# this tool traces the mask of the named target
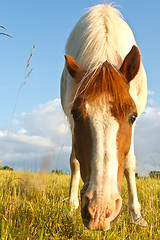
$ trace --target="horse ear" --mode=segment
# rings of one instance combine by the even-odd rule
[[[135,77],[139,70],[141,58],[140,53],[138,48],[134,45],[131,50],[127,55],[124,60],[120,68],[120,71],[124,76],[128,82],[128,83]]]
[[[76,77],[80,74],[81,75],[85,72],[76,62],[71,56],[67,55],[65,55],[66,63],[66,64],[68,71],[73,78],[78,78]]]

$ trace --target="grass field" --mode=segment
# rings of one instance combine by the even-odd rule
[[[123,180],[122,193],[123,203],[121,215],[116,225],[110,230],[106,232],[96,231],[90,231],[85,228],[82,222],[80,212],[80,206],[76,212],[71,214],[68,209],[68,202],[67,204],[70,175],[47,174],[43,173],[29,173],[0,170],[0,239],[18,239],[22,240],[37,239],[82,239],[86,240],[99,239],[130,239],[134,240],[139,239],[160,239],[160,180],[158,179],[143,178],[137,179],[138,194],[142,209],[142,215],[148,223],[148,227],[146,228],[136,226],[130,223],[130,216],[127,209],[128,193],[125,179]]]

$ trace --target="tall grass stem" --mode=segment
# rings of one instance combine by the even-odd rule
[[[31,52],[29,59],[28,59],[25,71],[23,80],[21,81],[19,89],[17,94],[15,103],[13,109],[10,122],[7,130],[7,133],[5,141],[3,150],[1,159],[1,163],[3,161],[5,153],[6,153],[7,145],[10,132],[13,120],[13,119],[16,109],[20,94],[21,91],[23,86],[28,82],[28,79],[33,69],[32,69],[29,71],[28,69],[30,65],[30,63],[33,53],[34,49],[36,45],[34,45]]]

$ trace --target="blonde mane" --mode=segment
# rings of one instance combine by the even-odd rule
[[[74,28],[69,37],[66,47],[66,53],[72,56],[80,66],[86,70],[90,71],[99,67],[106,60],[115,66],[119,68],[123,60],[126,55],[130,50],[132,45],[135,45],[135,41],[132,32],[129,27],[122,18],[122,17],[119,11],[110,5],[105,5],[101,4],[91,8],[79,21]],[[124,41],[123,36],[119,36],[121,31],[120,27],[127,32],[131,32],[130,37],[125,45],[125,50],[124,47]]]

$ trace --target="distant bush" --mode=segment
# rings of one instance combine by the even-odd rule
[[[61,170],[52,170],[51,173],[53,173],[61,175],[66,174]]]
[[[149,177],[152,178],[160,178],[160,171],[153,171],[149,172]]]
[[[10,168],[9,166],[5,166],[1,168],[0,169],[1,170],[6,170],[13,171],[13,168]]]

